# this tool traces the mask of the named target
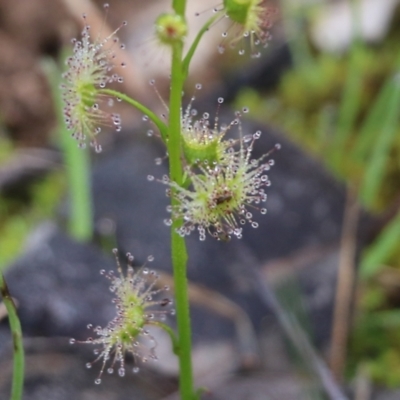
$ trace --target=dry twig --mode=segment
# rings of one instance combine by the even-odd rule
[[[359,206],[354,195],[350,189],[348,189],[342,231],[339,259],[338,275],[333,323],[330,364],[333,373],[338,382],[341,382],[346,359],[346,354],[349,329],[349,324],[351,316],[351,308],[353,297],[355,277],[356,236],[360,211]]]

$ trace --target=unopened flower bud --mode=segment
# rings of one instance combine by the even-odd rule
[[[159,16],[156,21],[156,34],[160,42],[163,44],[171,46],[184,40],[186,36],[188,31],[187,26],[185,19],[181,16],[177,14],[171,14],[167,13]]]

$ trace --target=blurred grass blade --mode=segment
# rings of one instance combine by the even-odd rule
[[[80,241],[90,241],[93,234],[93,211],[90,176],[91,166],[89,149],[82,149],[78,147],[77,141],[72,138],[70,133],[65,126],[63,112],[63,102],[61,96],[60,86],[61,80],[61,72],[59,68],[53,60],[48,59],[43,63],[43,67],[46,73],[51,88],[57,116],[57,131],[60,146],[63,154],[64,166],[68,184],[69,200],[69,206],[68,229],[71,236]],[[61,59],[67,59],[68,50],[63,50]]]
[[[389,223],[370,247],[365,252],[362,258],[360,269],[360,277],[364,279],[371,277],[381,266],[385,261],[399,245],[400,231],[400,211],[395,218]]]
[[[251,267],[250,271],[252,275],[252,281],[256,292],[265,305],[271,310],[277,319],[287,337],[304,360],[307,360],[314,373],[318,378],[325,392],[326,397],[332,400],[346,400],[348,399],[339,386],[333,377],[325,362],[319,355],[310,342],[310,341],[294,315],[287,312],[278,299],[273,290],[269,285],[267,280],[262,276],[259,270]]]
[[[366,169],[360,191],[360,196],[363,203],[366,207],[371,208],[375,201],[384,177],[386,164],[389,153],[391,149],[392,143],[398,130],[398,126],[400,111],[400,82],[398,74],[391,77],[391,93],[384,111],[380,116],[380,128],[375,132],[376,138],[374,146],[369,160],[366,166]]]
[[[312,8],[305,3],[297,2],[292,2],[288,0],[282,0],[280,6],[281,12],[283,17],[282,20],[292,62],[293,62],[295,69],[308,68],[314,63],[314,58],[312,55],[311,49],[307,39],[306,30],[304,25],[307,18],[308,13],[312,11]]]
[[[374,144],[374,136],[381,126],[383,118],[382,118],[392,97],[393,92],[395,89],[393,83],[393,75],[390,75],[381,89],[374,104],[366,117],[365,121],[361,128],[356,142],[354,146],[353,157],[361,161],[366,159]],[[400,55],[396,62],[394,70],[395,75],[400,68]]]
[[[332,169],[342,175],[346,173],[343,169],[343,157],[346,152],[346,148],[360,110],[362,101],[363,85],[364,78],[361,65],[363,61],[363,56],[365,48],[361,35],[361,19],[360,21],[361,11],[359,1],[350,1],[352,21],[352,45],[350,55],[348,71],[340,105],[337,125],[335,135],[332,142],[332,148],[327,155]]]
[[[388,310],[376,312],[372,314],[373,316],[373,320],[376,325],[381,326],[387,328],[393,328],[398,329],[400,326],[400,311],[396,309],[392,309],[394,310]]]
[[[353,158],[360,161],[365,160],[374,143],[374,137],[379,128],[382,123],[382,116],[388,103],[393,91],[392,84],[392,77],[390,77],[383,86],[375,102],[367,116],[359,132],[352,154]]]
[[[23,347],[21,325],[17,314],[15,305],[11,297],[3,275],[0,273],[0,290],[8,315],[9,322],[13,340],[13,360],[14,358],[13,373],[12,390],[10,400],[21,400],[22,398],[24,378],[24,351]]]
[[[356,40],[353,45],[351,53],[349,69],[341,102],[336,132],[332,143],[333,147],[333,151],[329,150],[331,166],[335,171],[344,172],[340,170],[343,165],[343,157],[346,152],[346,145],[354,127],[356,119],[359,113],[361,104],[363,89],[363,83],[364,77],[360,70],[360,63],[362,60],[362,52],[365,50],[363,44]]]

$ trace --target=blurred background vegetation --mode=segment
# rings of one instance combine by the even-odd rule
[[[360,367],[377,383],[397,388],[400,384],[400,233],[400,24],[400,6],[379,3],[390,8],[390,18],[383,37],[377,41],[366,39],[368,21],[365,2],[359,1],[348,2],[348,12],[352,13],[354,24],[346,45],[336,51],[330,51],[329,46],[316,46],[313,41],[312,24],[316,21],[321,25],[321,4],[290,9],[290,2],[286,1],[286,23],[292,27],[292,37],[289,43],[293,64],[282,76],[274,89],[262,92],[252,88],[242,88],[235,101],[237,106],[248,106],[252,117],[278,126],[295,142],[313,157],[317,158],[326,168],[355,193],[361,206],[370,213],[386,220],[384,228],[361,256],[355,298],[356,308],[352,325],[351,342],[348,357],[348,376],[353,378]],[[340,17],[344,17],[337,3],[338,29],[345,29],[344,24],[340,25]]]

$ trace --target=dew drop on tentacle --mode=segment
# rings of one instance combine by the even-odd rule
[[[253,139],[253,135],[252,135],[248,134],[250,135],[245,135],[242,140],[243,140],[244,143],[248,143],[252,141]]]
[[[260,130],[256,131],[253,135],[254,139],[259,139],[261,136],[261,131]]]

